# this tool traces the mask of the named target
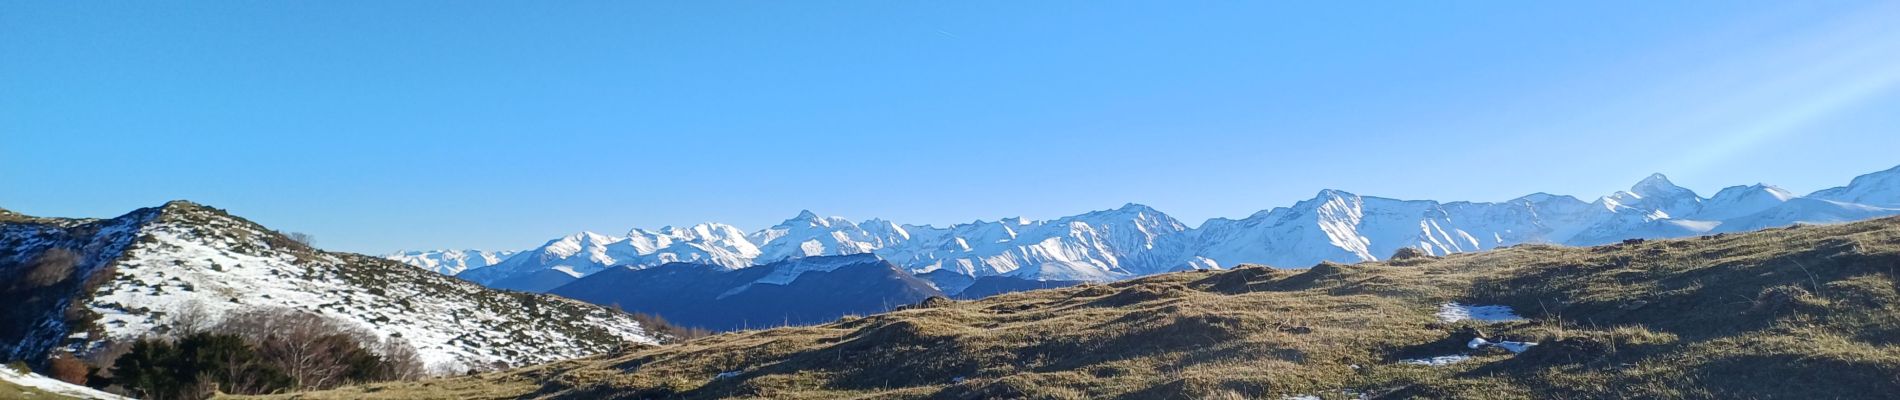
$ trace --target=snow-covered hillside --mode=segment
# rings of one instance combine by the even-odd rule
[[[213,320],[236,311],[260,307],[281,307],[318,313],[362,326],[384,338],[406,340],[430,367],[446,371],[499,364],[520,365],[597,354],[627,343],[652,343],[656,340],[629,316],[588,304],[551,296],[498,291],[376,257],[319,251],[222,211],[186,202],[171,202],[162,207],[142,209],[111,220],[32,219],[0,222],[0,266],[30,266],[50,252],[74,251],[81,256],[62,285],[64,301],[50,302],[27,321],[8,321],[34,327],[17,338],[5,338],[3,355],[18,359],[38,359],[51,349],[62,348],[85,354],[111,343],[167,333],[184,316],[203,315]]]
[[[1111,280],[1190,268],[1218,268],[1250,263],[1303,268],[1323,261],[1352,262],[1382,259],[1402,248],[1415,248],[1434,255],[1487,250],[1522,243],[1594,245],[1634,238],[1663,238],[1758,229],[1800,223],[1831,223],[1900,214],[1900,167],[1855,178],[1849,185],[1800,196],[1771,185],[1728,187],[1706,198],[1658,173],[1642,179],[1628,189],[1587,201],[1573,197],[1539,193],[1501,202],[1449,202],[1390,199],[1324,189],[1311,199],[1237,219],[1215,218],[1194,229],[1152,208],[1135,204],[1044,221],[1009,218],[939,227],[899,224],[877,218],[860,222],[805,211],[774,226],[745,235],[728,225],[706,224],[694,228],[695,235],[657,235],[636,229],[629,239],[583,234],[559,239],[511,258],[498,267],[464,272],[460,276],[497,287],[511,287],[507,280],[568,281],[615,264],[646,268],[672,260],[701,262],[724,268],[738,268],[792,258],[871,253],[918,274],[931,273],[933,282],[970,281],[945,278],[945,273],[976,277],[1005,276],[1038,280]],[[673,238],[675,245],[623,246],[616,243],[644,241],[640,238]]]

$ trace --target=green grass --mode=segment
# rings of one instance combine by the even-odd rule
[[[32,399],[44,399],[48,400],[59,399],[75,399],[72,397],[23,386],[17,385],[11,382],[0,380],[0,400],[11,399],[19,399],[23,400]]]
[[[42,400],[71,399],[76,399],[67,395],[50,392],[35,388],[20,385],[4,379],[0,379],[0,400],[6,400],[19,399],[23,400],[36,399]],[[5,368],[21,374],[29,374],[34,372],[22,362],[17,361],[0,367]]]
[[[1122,282],[1008,294],[985,299],[841,320],[832,324],[730,333],[679,343],[483,375],[291,395],[297,398],[1069,398],[1274,398],[1302,393],[1339,398],[1347,391],[1400,398],[1877,398],[1900,392],[1900,218],[1588,248],[1522,246],[1490,252],[1404,259],[1401,263],[1325,264],[1301,271],[1246,267],[1226,271],[1175,273]],[[1543,343],[1522,354],[1472,352],[1474,359],[1440,368],[1402,364],[1399,359],[1466,352],[1462,344],[1479,331],[1490,337]],[[1439,323],[1432,314],[1447,301],[1510,305],[1529,320],[1502,324]],[[738,372],[737,377],[714,379],[721,372]]]

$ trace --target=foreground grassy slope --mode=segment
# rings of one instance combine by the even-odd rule
[[[490,374],[289,395],[296,398],[1099,398],[1274,398],[1291,395],[1347,396],[1347,391],[1373,396],[1463,398],[1588,398],[1615,397],[1709,398],[1869,398],[1900,392],[1900,299],[1895,289],[1900,264],[1900,218],[1856,223],[1586,248],[1522,246],[1492,252],[1291,270],[1245,267],[1227,271],[1176,273],[1123,282],[1010,294],[977,301],[944,303],[817,326],[741,332]],[[1528,321],[1491,324],[1441,322],[1433,316],[1441,303],[1512,305]],[[1542,342],[1523,354],[1468,350],[1462,345],[1473,336]],[[1442,367],[1411,365],[1399,360],[1462,353],[1475,358]]]

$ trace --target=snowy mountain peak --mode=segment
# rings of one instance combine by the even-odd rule
[[[1543,192],[1538,192],[1513,199],[1509,202],[1513,203],[1526,202],[1536,203],[1550,200],[1561,196],[1559,196]]]
[[[1733,186],[1722,189],[1709,199],[1712,201],[1722,199],[1734,198],[1746,196],[1765,196],[1783,201],[1797,197],[1791,192],[1777,186],[1759,183],[1747,186]]]
[[[856,224],[845,218],[834,216],[821,216],[809,210],[802,210],[797,216],[787,219],[767,230],[788,230],[812,228],[825,229],[836,227],[843,229],[855,228]],[[851,227],[837,227],[841,225],[846,225]]]
[[[1157,213],[1158,211],[1153,208],[1146,205],[1131,202],[1124,205],[1117,209],[1118,211],[1127,212],[1150,213]]]
[[[497,264],[518,252],[512,251],[502,251],[490,252],[475,250],[449,249],[451,250],[407,251],[384,255],[383,258],[399,261],[414,266],[446,275],[455,275],[468,270],[483,268]]]
[[[1314,200],[1341,198],[1346,198],[1359,197],[1351,192],[1336,189],[1323,189],[1314,196]]]
[[[1855,203],[1879,207],[1900,208],[1900,166],[1889,169],[1863,175],[1853,178],[1848,185],[1822,190],[1812,193],[1808,197],[1845,203]]]
[[[911,240],[912,236],[905,227],[890,221],[873,218],[858,225],[870,236],[880,238],[880,240],[892,242],[899,242]]]
[[[1542,192],[1538,192],[1507,201],[1506,203],[1513,204],[1528,204],[1540,208],[1547,207],[1580,208],[1587,205],[1588,203],[1573,196],[1567,195],[1556,195]]]
[[[899,238],[908,236],[907,232],[900,234],[904,230],[885,230],[878,227],[868,230],[842,217],[820,217],[806,209],[796,217],[769,228],[755,232],[746,237],[758,246],[760,255],[753,263],[766,263],[793,258],[817,256],[867,253],[882,247]]]
[[[564,244],[581,245],[610,243],[617,240],[610,236],[590,231],[582,231],[573,234],[567,235],[549,242],[550,245],[557,244]]]
[[[1701,212],[1703,199],[1690,190],[1676,185],[1663,175],[1658,173],[1649,176],[1635,184],[1627,191],[1621,191],[1600,199],[1598,203],[1602,211],[1618,214],[1638,215],[1647,220],[1655,220],[1686,217]]]
[[[1702,210],[1689,218],[1704,220],[1723,220],[1745,216],[1776,207],[1798,196],[1778,187],[1762,184],[1756,184],[1749,186],[1734,186],[1722,189],[1704,203]]]
[[[1679,186],[1670,181],[1666,176],[1660,173],[1653,173],[1631,187],[1630,192],[1645,197],[1670,197],[1686,195],[1694,196],[1693,192],[1688,189]]]
[[[488,268],[474,269],[459,273],[458,277],[492,287],[516,290],[544,291],[589,274],[614,266],[645,268],[673,262],[688,262],[732,268],[745,267],[760,251],[738,228],[727,225],[707,223],[687,228],[663,228],[659,230],[632,229],[627,237],[614,237],[591,232],[583,232],[556,239],[538,248],[522,252]]]
[[[585,251],[600,251],[608,244],[619,240],[618,239],[605,235],[589,231],[584,231],[552,240],[542,247],[546,250],[544,257],[570,257]]]
[[[728,241],[742,239],[745,235],[743,230],[731,225],[707,222],[686,227],[667,226],[656,230],[651,230],[640,228],[634,228],[627,233],[627,238],[647,238],[658,247],[669,245],[657,238],[667,238],[691,241]]]

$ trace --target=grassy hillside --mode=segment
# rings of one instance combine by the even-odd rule
[[[1900,304],[1895,282],[1900,263],[1900,218],[1857,223],[1583,248],[1523,246],[1483,253],[1292,270],[1245,267],[1227,271],[1175,273],[1122,282],[1009,294],[977,301],[951,302],[815,326],[740,332],[483,375],[291,395],[298,398],[726,398],[1276,398],[1293,395],[1464,398],[1591,398],[1614,397],[1709,398],[1870,398],[1900,392]],[[1443,303],[1509,305],[1527,319],[1515,323],[1442,322],[1434,315]],[[1474,336],[1541,343],[1520,354],[1464,346]],[[1401,360],[1468,353],[1472,359],[1443,366],[1412,365]]]

